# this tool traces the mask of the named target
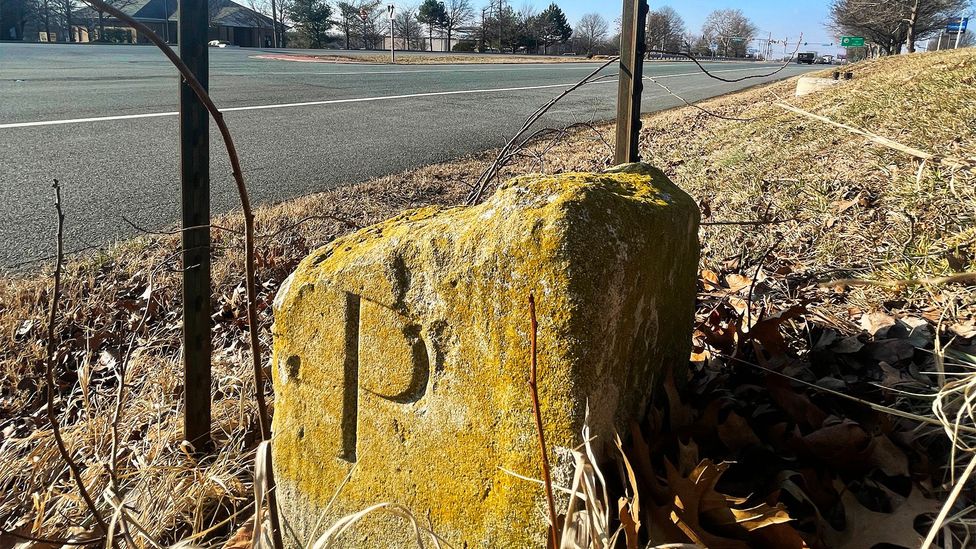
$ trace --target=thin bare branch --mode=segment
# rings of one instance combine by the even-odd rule
[[[767,78],[775,75],[786,69],[791,63],[803,41],[802,32],[797,42],[797,46],[792,55],[780,66],[776,70],[767,73],[750,75],[730,79],[715,75],[706,69],[695,56],[684,52],[653,49],[645,50],[649,53],[655,53],[678,56],[686,58],[694,62],[705,75],[713,79],[728,83],[735,83],[753,79]]]
[[[493,163],[488,166],[480,177],[473,191],[468,195],[466,203],[470,205],[478,202],[489,184],[504,164],[504,160],[511,152],[522,135],[550,109],[563,98],[583,86],[593,81],[602,70],[619,60],[619,57],[613,57],[575,84],[571,86],[543,105],[527,118],[523,125],[501,150]]]
[[[51,295],[50,308],[47,330],[46,369],[45,367],[47,390],[47,415],[58,451],[69,468],[81,496],[103,534],[108,534],[108,526],[84,484],[80,469],[68,450],[63,439],[55,405],[55,379],[54,372],[57,360],[56,351],[55,331],[62,290],[64,223],[65,218],[62,206],[60,184],[56,178],[52,185],[55,195],[55,207],[57,214],[57,223],[56,242],[57,248],[53,291]]]
[[[868,138],[871,142],[909,155],[922,160],[944,165],[951,168],[961,169],[976,170],[976,161],[939,156],[911,147],[902,144],[869,131],[831,120],[824,116],[818,115],[782,102],[777,102],[773,104],[780,108],[808,118],[822,122]]]
[[[528,382],[533,403],[533,410],[539,438],[542,470],[549,516],[551,525],[550,530],[550,537],[551,547],[555,549],[559,547],[558,542],[560,538],[558,520],[556,515],[555,504],[551,474],[538,394],[537,377],[537,337],[538,325],[536,315],[534,294],[529,295],[531,361],[530,377]]]
[[[820,284],[820,288],[834,288],[842,286],[866,286],[881,287],[893,289],[903,288],[908,286],[929,285],[962,284],[967,284],[976,283],[976,272],[967,272],[944,276],[913,279],[893,280],[847,279],[839,279]]]

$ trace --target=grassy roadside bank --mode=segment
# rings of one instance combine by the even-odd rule
[[[939,161],[920,162],[904,153],[869,144],[864,137],[786,111],[772,104],[781,101],[943,157],[964,159],[976,157],[976,53],[963,50],[879,60],[855,66],[855,80],[829,91],[799,99],[792,98],[792,80],[705,102],[701,106],[724,120],[690,107],[647,116],[641,142],[642,153],[697,199],[705,212],[697,356],[699,399],[716,385],[747,386],[758,382],[739,371],[727,379],[731,351],[715,339],[749,311],[765,318],[801,304],[807,312],[780,324],[790,351],[762,355],[772,363],[793,358],[793,374],[849,392],[918,412],[927,407],[897,394],[896,389],[930,392],[940,386],[932,375],[932,337],[920,340],[921,352],[893,335],[905,323],[913,334],[921,326],[970,353],[976,330],[976,295],[971,284],[917,284],[908,281],[976,271],[976,179],[971,171],[950,168]],[[67,267],[64,312],[56,331],[63,427],[70,446],[90,464],[82,474],[92,493],[103,493],[110,480],[101,466],[112,445],[111,417],[122,369],[128,390],[122,425],[123,488],[133,515],[161,542],[174,541],[238,515],[219,529],[224,535],[248,516],[251,455],[256,434],[247,360],[247,330],[242,311],[240,219],[232,214],[217,221],[215,231],[215,436],[222,451],[212,461],[197,463],[181,449],[179,411],[179,238],[175,235],[148,235],[99,254],[73,260]],[[43,413],[44,314],[50,299],[46,272],[0,280],[0,489],[10,495],[0,505],[0,524],[43,535],[64,535],[71,524],[90,525],[53,448]],[[493,155],[485,154],[322,193],[258,210],[258,280],[262,290],[262,342],[269,346],[270,305],[279,284],[308,253],[338,236],[418,205],[457,205]],[[869,443],[899,457],[881,468],[889,478],[923,478],[932,485],[929,500],[945,493],[946,446],[935,429],[924,432],[922,449],[904,440],[905,426],[887,424],[818,397],[811,397],[819,410],[844,419],[842,433],[852,433],[851,420],[872,436]],[[610,164],[612,128],[598,125],[553,135],[536,143],[502,174],[604,169]],[[734,410],[769,447],[776,448],[760,418],[750,415],[756,395],[723,394],[722,401],[753,401]],[[745,442],[724,440],[724,450],[698,437],[696,453],[718,459]],[[816,426],[797,421],[808,452],[816,454],[813,435],[835,426],[821,418]],[[828,545],[834,534],[812,518],[813,537]],[[740,481],[739,492],[769,494],[770,490]],[[863,346],[853,353],[840,353],[840,343]],[[787,500],[793,518],[810,518]],[[816,509],[827,508],[826,496],[815,494]],[[832,479],[852,486],[848,470]],[[868,371],[881,391],[858,378]],[[737,456],[745,470],[752,471],[748,456]],[[130,359],[124,355],[131,341],[138,350]],[[768,405],[792,410],[781,399]],[[827,350],[833,359],[818,362]]]

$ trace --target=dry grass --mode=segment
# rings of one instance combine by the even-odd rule
[[[793,105],[939,155],[972,159],[976,144],[976,52],[964,50],[889,59],[855,66],[855,80],[824,94],[794,100],[789,81],[710,101],[704,106],[725,115],[759,119],[749,123],[718,120],[690,107],[646,117],[641,144],[644,154],[710,210],[708,221],[763,221],[757,225],[705,225],[703,266],[748,265],[774,249],[764,271],[780,276],[775,292],[757,287],[757,299],[804,297],[815,301],[820,319],[851,331],[850,311],[883,307],[918,311],[947,325],[973,317],[976,294],[971,287],[912,286],[893,290],[874,286],[854,287],[841,294],[817,288],[817,283],[840,277],[879,280],[922,278],[976,270],[972,243],[976,237],[976,177],[970,172],[922,164],[901,153],[867,144],[864,138],[778,110],[771,103],[782,98]],[[251,463],[257,435],[249,374],[246,323],[243,316],[242,241],[234,232],[215,229],[215,381],[214,422],[218,453],[198,463],[181,447],[179,319],[180,310],[178,237],[151,234],[99,253],[73,259],[67,267],[63,312],[57,329],[60,414],[68,446],[85,468],[83,479],[94,494],[104,494],[111,443],[111,418],[124,348],[134,336],[138,351],[126,365],[128,381],[121,425],[119,495],[131,515],[148,529],[139,544],[164,543],[192,537],[202,543],[224,538],[252,514]],[[43,410],[44,310],[49,305],[48,272],[0,278],[0,489],[0,528],[55,538],[88,531],[92,525],[54,448]],[[270,303],[280,282],[308,252],[353,229],[418,205],[459,204],[492,155],[488,153],[258,209],[258,283],[261,290],[262,344],[270,345]],[[602,170],[610,165],[610,126],[579,129],[535,144],[500,175],[533,171]],[[215,223],[237,231],[242,221],[231,214]],[[109,517],[114,509],[100,498]],[[144,313],[149,321],[136,331]]]
[[[747,124],[713,119],[686,108],[653,118],[644,131],[645,149],[652,152],[651,159],[710,209],[712,220],[786,220],[760,227],[710,226],[703,231],[707,267],[755,254],[779,242],[775,252],[781,265],[793,270],[793,276],[819,282],[853,277],[877,280],[915,279],[976,270],[971,243],[976,236],[976,175],[970,170],[953,170],[931,163],[924,164],[902,153],[869,143],[865,138],[770,106],[779,96],[798,107],[937,155],[972,159],[976,154],[976,53],[963,50],[864,63],[854,68],[855,80],[825,93],[792,99],[792,82],[786,82],[710,102],[709,108],[727,115],[759,119]],[[908,287],[894,295],[916,306],[946,308],[948,296],[937,287]],[[852,288],[841,304],[866,309],[893,298],[892,293],[874,286]],[[957,304],[972,303],[973,293],[963,292]]]

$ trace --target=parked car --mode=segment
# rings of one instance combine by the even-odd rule
[[[815,63],[817,56],[816,52],[805,52],[797,54],[797,63],[800,64],[806,63],[811,65]]]
[[[207,44],[211,47],[225,48],[231,45],[229,42],[224,40],[212,40]]]

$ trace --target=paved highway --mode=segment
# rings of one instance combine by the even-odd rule
[[[384,65],[305,63],[254,58],[267,50],[211,49],[211,91],[235,137],[254,202],[273,202],[457,157],[502,145],[534,109],[597,67],[588,63],[520,65]],[[177,73],[156,49],[144,46],[0,44],[0,267],[22,266],[51,255],[53,246],[50,180],[56,178],[63,183],[68,251],[100,245],[135,234],[121,216],[149,228],[169,227],[179,219]],[[706,78],[689,63],[649,64],[647,72],[690,101],[716,96],[766,80],[791,76],[808,69],[792,65],[773,78],[729,84]],[[554,108],[542,123],[554,126],[585,120],[604,120],[613,117],[616,79],[607,79],[577,91]],[[214,212],[230,211],[237,203],[232,177],[216,130],[212,128],[212,192]],[[729,78],[768,72],[772,66],[749,63],[711,63],[707,68]],[[675,107],[681,102],[649,82],[644,93],[645,111]]]

